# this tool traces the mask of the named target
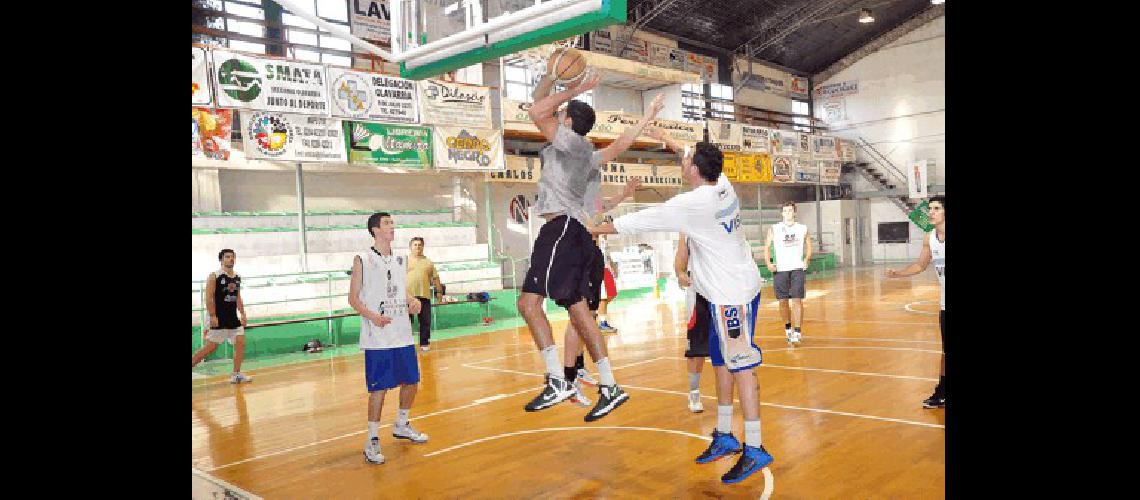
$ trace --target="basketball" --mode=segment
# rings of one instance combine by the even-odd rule
[[[584,74],[587,65],[585,58],[579,50],[572,48],[558,48],[550,56],[547,67],[548,73],[552,75],[556,81],[564,83],[576,80]]]

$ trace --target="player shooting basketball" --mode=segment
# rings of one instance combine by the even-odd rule
[[[530,118],[549,142],[540,152],[542,172],[535,209],[545,220],[535,241],[527,273],[517,305],[543,358],[547,373],[547,382],[543,392],[526,405],[526,411],[539,411],[570,398],[575,392],[573,385],[566,380],[543,306],[543,297],[549,297],[568,311],[569,318],[596,364],[599,374],[599,396],[597,404],[583,419],[588,422],[600,419],[628,400],[628,395],[616,384],[604,341],[588,307],[586,298],[590,296],[589,271],[595,246],[585,228],[583,210],[587,189],[591,182],[600,180],[600,167],[628,149],[662,107],[662,96],[658,95],[641,121],[629,129],[609,146],[598,152],[586,136],[595,123],[594,109],[584,102],[571,99],[596,87],[602,79],[598,74],[571,75],[560,70],[559,65],[575,65],[578,61],[564,56],[557,58],[536,86],[535,101],[528,111]],[[548,95],[558,76],[579,78],[578,83],[568,90]],[[563,103],[567,103],[565,110],[557,111]]]

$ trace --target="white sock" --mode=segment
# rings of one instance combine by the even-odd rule
[[[368,421],[368,432],[369,438],[378,438],[378,431],[380,424],[379,422]]]
[[[557,346],[553,344],[540,351],[544,360],[547,372],[551,377],[560,378],[564,378],[563,368],[558,358]]]
[[[396,421],[396,426],[403,426],[408,424],[408,416],[411,409],[398,409]]]
[[[597,368],[599,373],[599,383],[602,385],[616,385],[616,382],[614,378],[608,357],[595,362]]]
[[[761,446],[761,428],[760,419],[755,420],[745,420],[744,424],[745,442],[748,446],[757,447]]]
[[[733,405],[729,404],[730,405],[718,405],[717,425],[716,430],[722,433],[731,433],[732,425],[732,421]]]
[[[607,322],[607,315],[601,314],[603,315],[598,315],[599,322]]]

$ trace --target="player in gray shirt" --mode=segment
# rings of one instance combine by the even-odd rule
[[[591,71],[569,90],[549,95],[554,83],[552,75],[544,75],[536,86],[533,104],[527,113],[549,143],[540,153],[542,169],[535,211],[546,219],[534,244],[528,269],[517,305],[544,360],[547,372],[547,383],[542,392],[524,407],[528,411],[539,411],[570,398],[575,392],[573,385],[565,378],[543,305],[543,297],[548,297],[567,310],[571,322],[596,364],[599,374],[599,395],[597,404],[583,419],[588,422],[600,419],[628,400],[628,395],[615,383],[606,346],[585,300],[590,292],[588,271],[594,255],[592,239],[582,222],[586,191],[591,182],[600,182],[600,166],[615,159],[629,148],[662,108],[662,96],[658,94],[638,124],[628,129],[608,147],[597,151],[586,136],[596,121],[594,110],[584,102],[571,99],[596,87],[602,78]],[[565,110],[558,109],[566,102]]]

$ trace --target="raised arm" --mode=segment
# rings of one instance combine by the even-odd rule
[[[660,128],[651,125],[646,128],[645,133],[651,137],[662,142],[671,150],[680,155],[684,155],[684,146],[674,140]]]
[[[559,126],[559,121],[555,115],[555,111],[564,103],[579,95],[592,89],[599,84],[602,77],[598,74],[592,74],[585,77],[576,85],[568,90],[539,98],[531,106],[528,111],[528,115],[532,121],[549,142],[555,142],[555,136]],[[545,92],[549,92],[550,86],[554,85],[552,80],[548,82],[549,75],[542,77],[539,85],[546,85]],[[535,95],[537,98],[540,89],[536,87]]]
[[[606,163],[612,161],[632,146],[636,139],[655,118],[658,113],[663,107],[663,94],[658,94],[651,103],[649,111],[635,126],[630,128],[625,131],[612,143],[601,151],[601,163]]]

